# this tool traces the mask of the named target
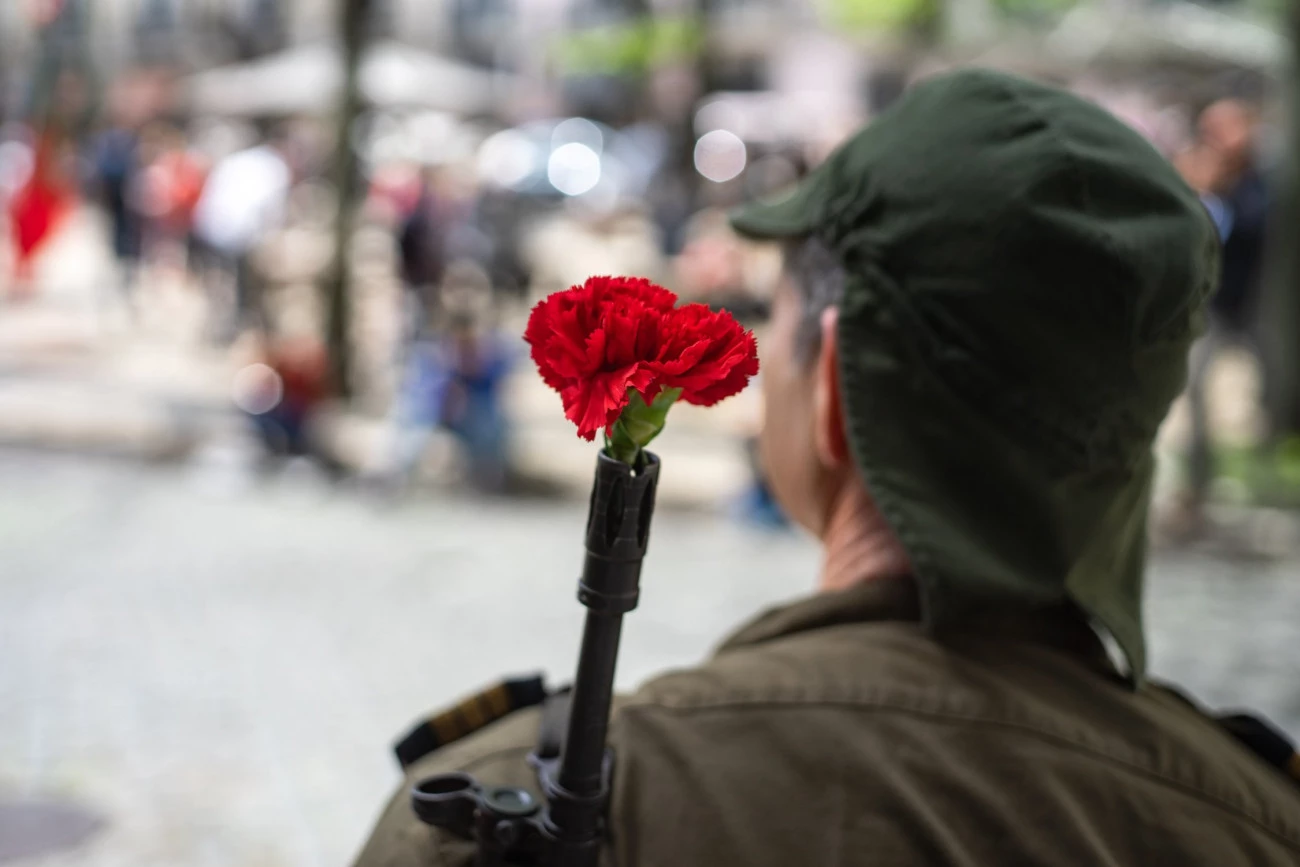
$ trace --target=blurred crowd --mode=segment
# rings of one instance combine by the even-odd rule
[[[725,223],[729,207],[790,185],[860,121],[888,107],[887,88],[826,122],[791,128],[792,105],[774,94],[721,92],[699,96],[684,130],[653,116],[614,124],[576,115],[512,121],[444,112],[373,108],[350,131],[347,145],[357,152],[364,196],[349,206],[358,214],[351,262],[358,296],[377,284],[392,286],[384,327],[355,324],[348,334],[364,364],[355,373],[353,403],[386,417],[388,432],[369,472],[388,489],[401,490],[417,476],[431,437],[448,434],[459,444],[464,477],[481,490],[512,489],[511,415],[506,384],[527,356],[518,334],[524,313],[537,298],[599,273],[634,273],[663,282],[684,297],[730,310],[748,326],[761,328],[780,272],[778,252],[740,241]],[[336,258],[331,233],[338,207],[333,175],[336,138],[320,115],[198,116],[167,103],[150,111],[123,111],[110,101],[102,116],[76,130],[32,118],[0,127],[3,296],[12,304],[40,295],[36,264],[44,247],[77,208],[96,209],[117,267],[103,294],[129,312],[148,302],[140,288],[166,273],[204,300],[206,341],[239,361],[233,394],[272,463],[291,456],[311,456],[334,473],[342,470],[313,434],[313,420],[338,392],[330,370],[323,285]],[[1077,80],[1073,86],[1131,123],[1169,157],[1204,201],[1224,242],[1223,277],[1207,335],[1191,358],[1186,472],[1169,531],[1192,536],[1204,525],[1204,505],[1216,475],[1208,381],[1213,361],[1231,347],[1251,355],[1266,380],[1271,372],[1256,348],[1266,232],[1276,194],[1270,145],[1277,137],[1264,100],[1223,93],[1196,103],[1157,96],[1138,84]],[[757,468],[740,508],[754,520],[780,524]],[[895,94],[909,78],[935,71],[922,63],[903,76]]]

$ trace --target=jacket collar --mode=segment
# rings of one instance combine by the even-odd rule
[[[795,634],[847,624],[877,622],[921,622],[921,599],[915,580],[909,577],[871,579],[840,591],[818,593],[769,610],[742,626],[723,642],[717,652],[721,654]],[[1006,640],[1048,645],[1080,657],[1109,674],[1117,673],[1104,645],[1081,611],[1072,605],[1055,605],[1050,607],[994,610],[972,613],[934,637],[937,641],[950,637],[978,635]]]
[[[819,593],[766,611],[737,630],[719,646],[719,653],[745,646],[762,643],[791,634],[850,623],[881,621],[919,621],[921,617],[919,596],[915,582],[910,578],[881,578],[860,583],[839,591]]]

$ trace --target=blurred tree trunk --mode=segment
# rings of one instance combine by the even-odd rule
[[[1270,233],[1271,265],[1264,289],[1263,308],[1265,368],[1267,373],[1264,398],[1273,426],[1273,433],[1278,440],[1300,435],[1300,251],[1293,237],[1300,223],[1300,0],[1293,0],[1287,5],[1286,26],[1292,44],[1287,88],[1287,148],[1285,164],[1281,169]]]
[[[374,0],[341,0],[339,20],[339,40],[343,50],[344,82],[336,118],[333,179],[337,192],[337,211],[334,236],[334,255],[326,286],[327,316],[326,338],[331,380],[337,394],[346,399],[352,395],[352,356],[350,338],[352,279],[351,243],[359,197],[361,192],[358,161],[351,139],[351,131],[362,109],[359,77],[361,58],[369,32],[368,21]]]
[[[663,118],[670,137],[669,163],[672,167],[672,176],[659,188],[660,206],[666,213],[671,215],[665,240],[668,251],[674,255],[680,252],[686,241],[685,228],[690,218],[702,205],[701,177],[693,164],[696,133],[694,125],[695,111],[700,99],[716,89],[718,79],[716,49],[712,36],[717,0],[695,0],[690,10],[697,40],[692,66],[694,92],[681,102],[681,116]]]

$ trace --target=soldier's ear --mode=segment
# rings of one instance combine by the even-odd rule
[[[820,346],[815,365],[813,407],[814,441],[819,461],[828,468],[839,469],[851,461],[850,456],[839,379],[837,324],[838,308],[830,307],[822,312],[820,323]]]

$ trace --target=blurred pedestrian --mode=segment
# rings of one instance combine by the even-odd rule
[[[142,209],[146,218],[146,255],[151,260],[174,258],[186,264],[196,208],[205,186],[207,167],[201,156],[190,147],[183,132],[174,126],[159,123],[146,131],[142,150],[145,164],[140,178]]]
[[[263,465],[268,467],[293,457],[311,457],[332,472],[336,465],[325,453],[317,436],[316,425],[322,405],[328,395],[328,371],[324,346],[316,337],[304,335],[290,336],[253,334],[247,362],[235,376],[234,397],[237,406],[246,413],[252,424],[262,451]]]
[[[208,177],[193,212],[195,238],[208,260],[233,281],[233,299],[224,305],[214,300],[219,337],[230,341],[242,328],[264,324],[260,278],[252,260],[255,250],[284,222],[292,179],[286,138],[281,131],[275,131],[262,143],[227,156],[217,163]],[[218,295],[209,284],[210,294]]]
[[[449,215],[436,190],[434,169],[421,172],[415,197],[400,215],[397,236],[400,272],[404,292],[406,337],[409,341],[415,339],[420,328],[430,321],[438,302],[437,294],[446,266],[446,232]]]
[[[787,529],[790,523],[775,496],[761,460],[759,436],[746,438],[744,445],[750,480],[748,485],[737,500],[735,508],[737,517],[757,527],[771,529]]]
[[[1175,161],[1187,182],[1196,190],[1215,224],[1223,245],[1219,285],[1209,305],[1209,324],[1205,334],[1194,346],[1190,356],[1187,392],[1191,426],[1186,487],[1168,528],[1177,536],[1196,536],[1205,530],[1204,507],[1215,472],[1208,392],[1209,374],[1215,361],[1227,347],[1244,347],[1254,356],[1263,375],[1268,376],[1262,354],[1258,351],[1257,316],[1262,287],[1265,233],[1270,204],[1269,184],[1257,158],[1258,119],[1254,108],[1238,100],[1226,99],[1211,104],[1198,116],[1196,144]]]
[[[457,438],[463,448],[471,481],[478,489],[491,492],[501,491],[507,482],[508,470],[507,452],[508,428],[503,403],[503,388],[514,359],[501,334],[481,327],[471,317],[460,317],[452,322],[450,337],[452,372],[444,413],[444,424]]]
[[[119,270],[118,285],[123,297],[129,301],[135,284],[142,250],[144,218],[140,206],[140,137],[134,126],[124,122],[115,122],[94,137],[91,150],[91,164],[94,186],[109,222],[110,245]]]
[[[22,298],[33,291],[32,277],[35,256],[56,231],[72,208],[75,197],[62,166],[60,143],[56,134],[46,133],[39,138],[31,158],[30,170],[8,203],[10,228],[13,235],[15,254],[14,293]]]
[[[402,385],[394,408],[392,436],[387,463],[387,482],[401,488],[411,483],[436,432],[443,429],[454,436],[460,448],[467,477],[476,489],[492,492],[503,490],[509,479],[508,445],[509,429],[503,402],[504,385],[515,358],[502,336],[480,324],[475,316],[465,311],[450,314],[446,329],[423,329],[407,355]]]
[[[672,262],[678,292],[684,299],[705,303],[714,309],[726,309],[744,324],[765,320],[769,312],[771,286],[753,278],[751,252],[755,245],[737,236],[726,222],[726,213],[723,209],[706,208],[695,215],[687,226],[686,241],[681,253]]]

